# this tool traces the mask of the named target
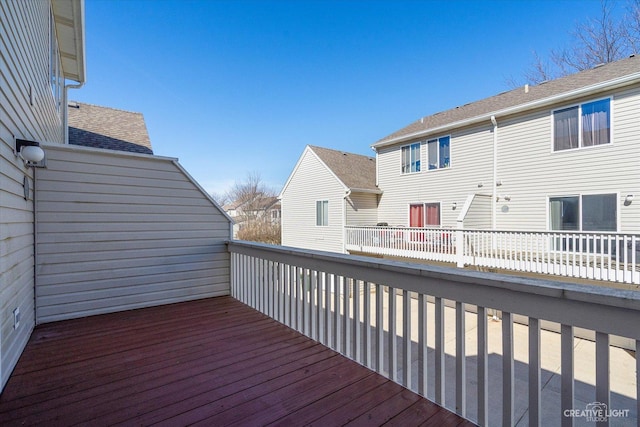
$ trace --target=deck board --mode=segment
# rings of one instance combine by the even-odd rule
[[[408,425],[473,425],[467,421],[258,312],[229,296],[45,324],[36,328],[0,399],[0,425],[45,425],[49,426],[100,425],[282,425]]]

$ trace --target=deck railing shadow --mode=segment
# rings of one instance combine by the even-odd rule
[[[635,292],[396,262],[243,242],[233,241],[228,244],[231,255],[231,287],[233,296],[262,312],[461,415],[482,425],[578,425],[587,419],[575,416],[588,405],[628,411],[623,423],[637,425],[639,360],[625,360],[623,368],[634,372],[616,374],[618,350],[633,359],[630,354],[610,345],[619,335],[637,347],[640,335],[640,294]],[[594,332],[595,341],[579,345],[574,332],[580,328]],[[543,322],[557,322],[560,334],[542,330]],[[526,318],[526,326],[515,322],[516,316]],[[500,314],[499,322],[490,320],[492,314]],[[594,385],[581,381],[585,374]],[[549,371],[547,356],[555,363]],[[610,418],[616,425],[623,417]],[[611,391],[624,389],[625,395]]]

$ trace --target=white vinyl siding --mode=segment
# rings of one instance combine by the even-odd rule
[[[346,219],[347,225],[358,226],[375,226],[378,222],[377,211],[379,195],[370,193],[360,193],[352,192],[347,199],[346,212]]]
[[[33,191],[31,190],[28,200],[24,199],[23,180],[26,175],[32,190],[33,188],[33,169],[24,167],[22,160],[14,156],[14,138],[62,143],[63,130],[60,116],[56,109],[49,83],[49,33],[50,4],[46,1],[0,1],[0,50],[2,58],[0,65],[0,214],[2,225],[0,233],[0,393],[27,342],[34,325],[34,216]],[[20,312],[20,324],[16,330],[13,326],[13,312],[17,307]]]
[[[281,223],[282,245],[307,249],[322,250],[343,253],[343,243],[343,228],[345,212],[345,187],[328,169],[307,146],[281,195],[282,215]],[[328,226],[319,228],[316,224],[316,209],[318,200],[326,200],[328,204]]]
[[[36,311],[37,323],[229,294],[229,257],[224,242],[230,238],[230,222],[209,197],[190,178],[176,162],[170,159],[70,146],[60,147],[46,146],[48,167],[37,171],[36,206],[37,234],[37,280]]]
[[[488,120],[486,126],[463,129],[450,135],[450,153],[455,159],[455,168],[445,168],[435,173],[426,172],[407,175],[398,174],[397,166],[400,161],[400,145],[381,148],[378,153],[378,177],[380,189],[384,192],[380,198],[377,221],[387,222],[391,226],[408,226],[408,205],[413,202],[435,200],[441,202],[441,223],[443,227],[455,227],[459,211],[451,209],[454,202],[461,208],[469,195],[491,191],[493,148],[493,137],[491,124]],[[436,139],[442,135],[434,135]],[[434,139],[430,137],[425,140]]]
[[[547,230],[549,226],[548,201],[550,197],[565,195],[618,193],[619,232],[640,232],[640,203],[633,202],[626,207],[623,202],[626,194],[640,194],[640,177],[639,171],[640,146],[637,142],[640,134],[640,122],[637,115],[640,110],[640,86],[634,88],[608,95],[611,99],[612,139],[616,143],[595,146],[582,150],[549,151],[549,145],[553,130],[553,114],[549,111],[538,111],[505,120],[499,120],[499,154],[498,175],[503,184],[498,189],[498,195],[510,195],[511,201],[501,199],[497,205],[497,228],[520,230]],[[591,101],[593,97],[579,101],[583,103]]]

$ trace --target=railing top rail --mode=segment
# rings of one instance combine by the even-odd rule
[[[640,239],[640,233],[617,232],[603,231],[585,231],[563,230],[521,230],[499,229],[494,230],[488,229],[461,228],[447,227],[416,227],[394,226],[359,226],[345,225],[344,229],[362,229],[383,230],[390,229],[397,230],[418,231],[441,230],[471,232],[494,233],[534,234],[555,235],[588,235],[621,236],[634,236]]]
[[[587,328],[613,334],[640,339],[640,291],[627,290],[497,274],[444,267],[409,263],[333,253],[234,240],[227,243],[229,252],[254,256],[269,260],[381,284],[463,302]]]

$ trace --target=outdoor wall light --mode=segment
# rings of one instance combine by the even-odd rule
[[[43,160],[45,156],[45,152],[40,146],[39,142],[31,141],[20,139],[15,139],[15,154],[21,157],[25,161],[25,165],[33,167],[37,166],[37,164]]]
[[[631,204],[634,198],[634,195],[630,194],[626,196],[624,201],[625,205],[627,205]]]
[[[506,195],[503,197],[505,201],[509,201],[511,200],[511,196],[510,195]]]
[[[456,210],[457,208],[457,202],[453,202],[452,205],[452,210]]]

